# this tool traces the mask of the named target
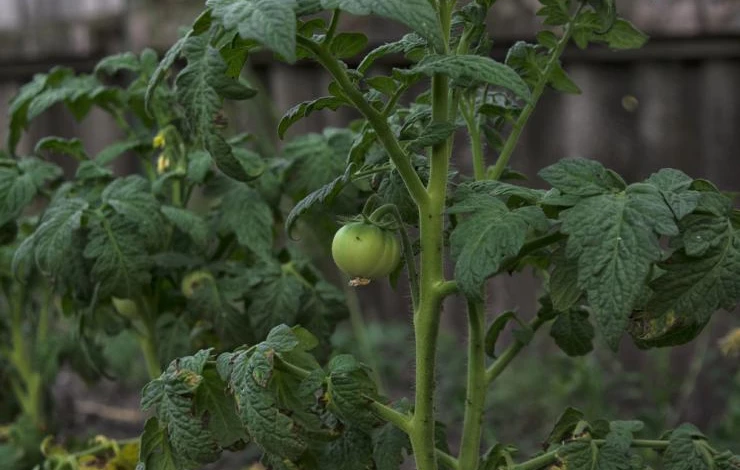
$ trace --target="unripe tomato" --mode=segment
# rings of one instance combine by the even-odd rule
[[[335,234],[332,244],[332,255],[337,266],[351,278],[375,279],[387,276],[396,268],[400,260],[401,251],[399,242],[392,232],[364,222],[354,222],[344,226]]]
[[[116,311],[122,316],[129,319],[133,319],[137,318],[139,314],[137,305],[135,301],[129,298],[125,298],[111,297],[112,303]]]
[[[206,283],[214,283],[215,281],[213,275],[207,271],[195,271],[187,274],[183,279],[181,283],[181,291],[186,298],[190,298],[194,295],[194,291]]]

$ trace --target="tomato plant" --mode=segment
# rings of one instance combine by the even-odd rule
[[[89,76],[62,67],[34,77],[11,102],[7,154],[0,161],[0,284],[2,292],[0,380],[8,380],[13,423],[0,431],[0,458],[10,468],[136,468],[142,470],[196,469],[219,459],[224,450],[257,450],[265,466],[276,469],[397,469],[408,457],[418,470],[648,468],[640,448],[656,450],[666,470],[740,469],[740,457],[713,447],[697,428],[687,423],[652,439],[642,438],[640,421],[605,421],[568,407],[544,440],[542,453],[519,459],[513,444],[484,442],[485,394],[537,333],[548,329],[557,346],[572,357],[590,353],[596,339],[615,351],[627,337],[641,349],[677,346],[694,340],[719,309],[732,309],[740,297],[740,219],[730,196],[708,182],[668,168],[632,184],[592,159],[563,159],[537,173],[548,190],[521,185],[511,159],[523,130],[545,91],[580,93],[559,60],[566,47],[640,48],[648,38],[617,12],[615,0],[540,0],[544,27],[534,43],[516,42],[503,62],[492,59],[486,20],[495,1],[409,0],[208,0],[202,13],[160,60],[152,50],[106,57]],[[89,381],[110,374],[103,345],[122,330],[135,336],[151,381],[142,389],[142,409],[151,413],[140,439],[119,442],[103,438],[71,450],[43,437],[53,431],[48,392],[59,364],[68,364]],[[331,283],[334,274],[320,269],[321,253],[301,250],[290,236],[309,237],[350,277],[379,282],[404,270],[409,286],[415,358],[413,397],[393,401],[383,395],[371,369],[353,356],[331,353],[328,336],[348,313],[360,325],[354,292]],[[281,62],[313,61],[332,77],[326,96],[295,105],[275,126],[281,139],[292,124],[318,110],[350,107],[363,117],[347,127],[298,136],[276,150],[270,139],[233,128],[224,110],[224,102],[255,99],[258,89],[241,75],[252,54],[270,50]],[[458,446],[450,447],[436,408],[437,343],[444,299],[455,296],[465,299],[468,323],[464,415]],[[96,106],[111,115],[126,137],[92,156],[79,140],[48,137],[38,142],[32,155],[17,155],[19,139],[32,120],[57,103],[81,120]],[[526,315],[488,311],[489,279],[531,268],[545,280],[539,310]],[[344,61],[362,52],[368,40],[361,33],[342,30],[342,15],[375,15],[406,26],[409,34],[367,52],[355,68]],[[462,132],[469,137],[472,174],[453,170],[452,144]],[[110,165],[128,155],[142,170],[136,175],[116,176]],[[409,65],[384,73],[376,63],[388,54],[403,54]],[[75,162],[76,174],[68,179],[48,155],[59,154]],[[511,320],[520,325],[510,344],[499,351],[499,335]],[[356,220],[338,229],[339,216]]]

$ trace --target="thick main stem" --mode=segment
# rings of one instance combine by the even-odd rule
[[[435,455],[435,417],[434,402],[436,345],[439,328],[441,302],[442,298],[439,292],[439,287],[444,282],[443,267],[444,250],[443,245],[444,215],[447,186],[447,176],[449,164],[449,146],[444,142],[435,146],[432,151],[430,178],[427,190],[429,197],[429,203],[419,206],[420,231],[421,236],[420,303],[414,315],[414,323],[416,347],[416,389],[414,417],[412,423],[411,441],[418,470],[435,470],[437,466]],[[448,79],[440,74],[432,78],[433,121],[446,123],[448,107]]]
[[[459,460],[462,468],[469,468],[474,469],[478,467],[480,452],[480,445],[487,384],[485,374],[485,302],[472,302],[468,302],[468,325],[469,329],[468,348],[467,389],[463,430]]]

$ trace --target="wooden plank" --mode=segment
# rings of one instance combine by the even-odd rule
[[[740,82],[740,64],[736,61],[710,61],[705,64],[699,73],[698,87],[688,91],[693,95],[696,106],[692,111],[698,118],[698,126],[692,134],[699,143],[699,149],[693,157],[700,169],[700,176],[705,176],[718,185],[721,189],[740,190],[740,163],[738,159],[740,152],[740,133],[738,127],[740,120],[740,91],[737,86]]]

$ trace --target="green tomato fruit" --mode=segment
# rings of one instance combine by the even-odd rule
[[[133,319],[137,318],[139,314],[137,305],[135,301],[129,298],[125,298],[111,297],[112,303],[116,311],[122,316],[129,319]]]
[[[332,256],[337,266],[345,273],[352,278],[375,279],[387,276],[399,265],[401,251],[399,242],[392,232],[364,222],[354,222],[344,226],[335,234],[332,244]]]
[[[181,283],[181,291],[186,298],[191,298],[196,290],[207,283],[214,283],[215,279],[211,273],[207,271],[195,271],[187,274],[183,279]]]

